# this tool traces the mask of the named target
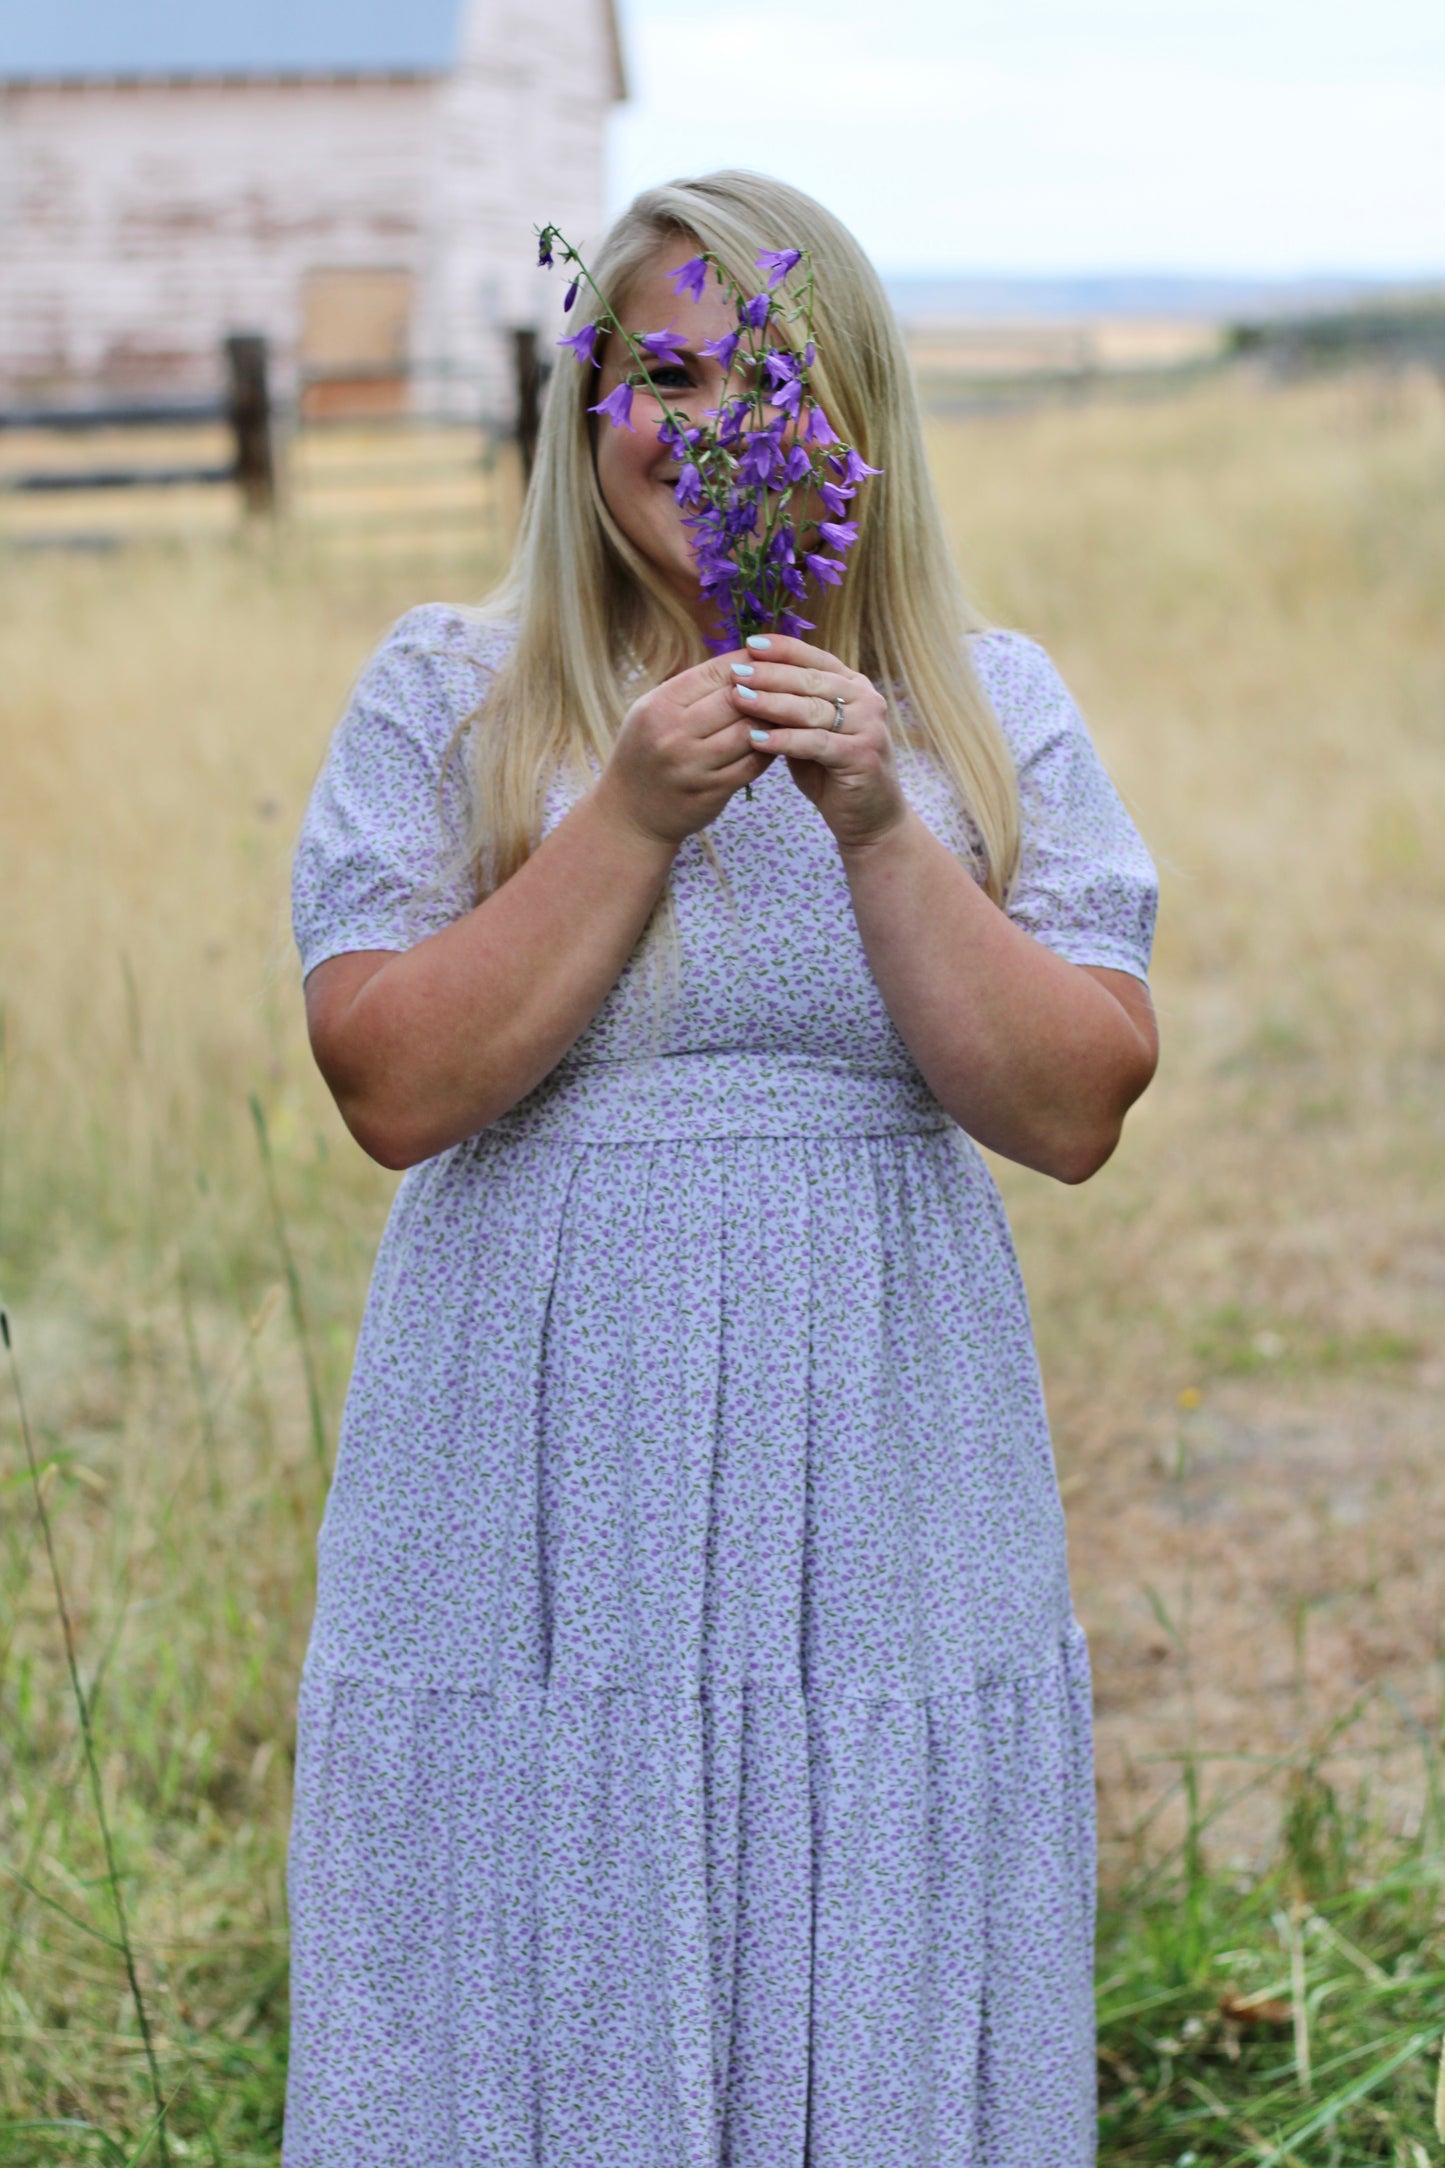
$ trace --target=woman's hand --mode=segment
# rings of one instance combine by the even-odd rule
[[[902,819],[908,809],[897,776],[885,702],[869,679],[848,669],[833,656],[798,639],[770,633],[749,640],[746,655],[722,658],[732,679],[734,712],[747,715],[753,743],[763,752],[786,755],[793,780],[819,810],[843,851],[873,842]],[[841,725],[835,726],[842,698]]]
[[[737,684],[727,657],[715,657],[672,678],[640,697],[626,713],[598,789],[643,834],[672,844],[712,822],[738,789],[756,779],[768,767],[768,758],[753,747],[732,691]]]

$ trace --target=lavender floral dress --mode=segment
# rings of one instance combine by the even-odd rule
[[[870,977],[832,836],[779,761],[711,827],[728,891],[692,837],[675,862],[681,968],[672,1012],[636,957],[566,1059],[505,1118],[403,1177],[378,1251],[320,1543],[319,1603],[301,1685],[296,1804],[289,1863],[294,1989],[285,2168],[1082,2168],[1095,2157],[1091,1966],[1095,1865],[1088,1660],[1067,1585],[1063,1522],[1024,1291],[999,1196],[979,1154],[926,1088]],[[434,605],[405,616],[366,666],[312,797],[295,862],[294,921],[304,969],[345,950],[402,950],[469,906],[462,889],[436,890],[440,754],[504,649],[506,634]],[[1065,958],[1146,975],[1157,899],[1153,867],[1047,654],[1019,634],[987,632],[971,648],[1019,764],[1027,850],[1011,916]],[[964,842],[949,788],[921,746],[900,756],[905,790],[938,834]]]

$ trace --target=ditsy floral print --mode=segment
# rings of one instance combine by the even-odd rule
[[[1091,1971],[1095,1865],[1088,1659],[1069,1599],[1062,1517],[1024,1290],[997,1190],[977,1150],[931,1097],[870,978],[832,837],[779,761],[711,827],[727,888],[693,837],[673,874],[681,962],[670,1008],[637,955],[571,1053],[503,1120],[403,1176],[376,1260],[320,1543],[318,1608],[303,1675],[289,1880],[294,1989],[285,2168],[1086,2168],[1095,2156]],[[364,669],[314,791],[295,860],[294,923],[304,969],[351,949],[404,949],[470,905],[463,886],[438,877],[462,782],[436,803],[442,751],[505,649],[506,632],[435,605],[405,616]],[[1146,975],[1156,907],[1155,871],[1048,656],[1019,634],[987,632],[971,648],[1020,768],[1027,854],[1010,915],[1066,958]],[[911,802],[955,848],[968,841],[946,782],[921,746],[899,756]],[[557,778],[546,803],[550,827],[580,786]]]

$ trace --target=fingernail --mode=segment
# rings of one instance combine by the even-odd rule
[[[734,662],[729,666],[732,672],[736,677],[744,678],[753,676],[755,672],[752,664],[744,662]]]
[[[757,745],[765,745],[769,739],[769,732],[762,728],[750,728],[749,735],[751,742]]]
[[[759,696],[755,690],[743,684],[739,684],[734,688],[739,698],[749,701],[756,701]]]
[[[768,650],[771,646],[771,640],[767,635],[755,634],[747,637],[745,643],[748,648],[755,650]]]

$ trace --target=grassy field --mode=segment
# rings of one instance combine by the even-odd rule
[[[1445,1999],[1440,1798],[1445,1482],[1438,1413],[1445,1376],[1445,1005],[1445,398],[1429,379],[1279,388],[1228,380],[1153,407],[1099,404],[935,426],[933,448],[961,563],[988,614],[1040,636],[1070,681],[1162,868],[1155,990],[1166,1053],[1115,1161],[1080,1191],[1001,1169],[1035,1310],[1069,1512],[1075,1597],[1095,1650],[1105,1891],[1100,1986],[1104,2162],[1424,2166],[1442,2157],[1431,2108]],[[284,908],[289,844],[330,727],[370,643],[412,601],[478,593],[495,567],[458,554],[453,528],[444,552],[382,563],[306,541],[7,561],[0,600],[5,736],[0,784],[0,1273],[17,1363],[0,1398],[0,2160],[42,2164],[138,2158],[160,2094],[173,2156],[245,2168],[277,2158],[285,2031],[284,1854],[295,1687],[310,1608],[314,1529],[372,1251],[393,1183],[351,1147],[309,1065]],[[92,1737],[85,1739],[16,1411],[22,1384]]]

